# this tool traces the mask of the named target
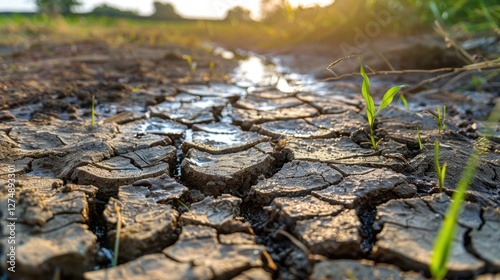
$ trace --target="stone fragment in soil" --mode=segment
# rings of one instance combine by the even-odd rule
[[[362,106],[362,102],[358,96],[350,95],[324,95],[312,93],[305,92],[303,93],[299,93],[296,97],[304,102],[308,103],[312,106],[319,110],[323,114],[338,114],[346,112],[352,112],[359,113]]]
[[[388,279],[401,280],[420,280],[427,279],[416,273],[412,272],[403,272],[396,266],[384,264],[376,264],[372,261],[366,260],[334,260],[330,261],[323,261],[315,265],[310,280],[337,279],[361,279],[384,280]]]
[[[372,149],[366,148],[362,148],[356,143],[348,137],[344,137],[333,139],[303,139],[288,137],[286,144],[286,149],[291,152],[292,158],[297,160],[316,161],[327,163],[368,166],[369,167],[387,167],[396,170],[402,170],[407,164],[399,158],[385,157],[381,156]]]
[[[216,229],[220,233],[246,232],[253,233],[250,223],[242,221],[241,217],[238,217],[240,211],[239,206],[242,201],[241,199],[227,194],[223,194],[217,198],[207,197],[203,200],[199,202],[191,204],[189,211],[185,213],[184,212],[178,221],[183,225],[187,225],[187,224],[208,226]]]
[[[184,153],[187,153],[189,149],[194,148],[198,150],[214,154],[219,154],[239,152],[254,146],[259,143],[268,139],[265,137],[253,132],[242,131],[238,127],[227,124],[220,124],[215,123],[196,127],[209,131],[193,131],[191,137],[182,143],[182,149]]]
[[[330,204],[315,197],[308,195],[303,197],[279,197],[274,199],[271,205],[271,219],[277,217],[277,221],[286,225],[292,228],[298,220],[312,219],[317,217],[334,216],[340,213],[344,208],[343,206]]]
[[[176,149],[172,146],[158,146],[150,148],[144,149],[131,152],[89,165],[78,167],[75,171],[74,176],[80,184],[92,184],[100,187],[100,195],[107,197],[116,194],[118,186],[126,185],[138,180],[152,177],[156,177],[169,172],[169,170],[175,166],[176,156]]]
[[[361,245],[362,239],[360,234],[362,225],[358,218],[355,210],[346,210],[335,216],[318,217],[310,219],[297,221],[294,231],[295,235],[303,242],[312,253],[324,255],[329,257],[354,258],[361,256]]]
[[[222,244],[218,240],[216,230],[210,227],[195,225],[186,225],[182,228],[182,232],[178,240],[175,244],[164,249],[163,252],[170,258],[181,263],[192,263],[197,266],[202,266],[210,268],[213,272],[215,278],[222,279],[228,279],[236,276],[243,272],[252,268],[262,268],[264,265],[262,259],[265,246],[254,244],[250,244],[246,241],[241,244],[234,242]]]
[[[201,84],[199,85],[194,84],[192,85],[183,85],[178,87],[178,91],[185,92],[192,95],[206,97],[214,97],[235,98],[239,98],[246,95],[246,90],[240,87],[228,84],[222,83],[211,83],[208,85]]]
[[[63,180],[24,175],[16,178],[16,195],[19,199],[16,204],[15,214],[16,260],[16,277],[31,279],[38,279],[42,277],[52,277],[58,268],[63,276],[79,278],[83,272],[91,268],[94,262],[97,238],[88,228],[90,209],[94,207],[95,196],[97,191],[96,187],[70,184],[64,186]],[[4,209],[8,209],[8,186],[7,181],[0,179],[0,185],[2,189],[0,196],[0,206]],[[10,234],[8,226],[10,222],[2,222],[0,234],[5,241]],[[2,262],[2,270],[7,271],[7,257],[5,253],[1,258]]]
[[[470,234],[472,250],[482,259],[486,261],[490,271],[500,273],[500,233],[500,209],[496,208],[486,208],[482,214],[482,218],[485,223],[479,227],[474,228]]]
[[[371,172],[347,177],[343,181],[338,184],[330,186],[322,190],[311,192],[316,196],[333,204],[339,204],[351,209],[356,208],[362,208],[374,205],[392,198],[404,198],[413,197],[416,193],[416,189],[413,185],[409,185],[406,181],[406,176],[384,168],[380,169],[375,169]]]
[[[190,149],[181,165],[182,171],[182,179],[187,186],[196,188],[209,195],[219,195],[223,193],[230,193],[236,195],[241,195],[247,191],[252,183],[256,180],[258,176],[269,173],[272,169],[275,162],[274,158],[254,147],[242,152],[218,155],[214,155],[194,149]]]
[[[397,200],[392,200],[382,205],[377,207],[377,214],[375,224],[375,228],[383,228],[377,236],[377,240],[373,249],[373,255],[377,261],[392,263],[405,270],[423,271],[429,276],[429,267],[433,246],[440,226],[443,221],[443,214],[450,205],[450,198],[443,193],[428,197]],[[456,277],[467,278],[482,272],[486,263],[468,252],[464,245],[466,236],[469,230],[477,229],[481,224],[480,209],[478,205],[466,202],[459,218],[455,236],[452,242],[452,248],[448,263],[448,277]]]
[[[267,111],[279,109],[295,107],[304,103],[296,98],[291,96],[278,99],[272,99],[264,98],[256,96],[249,96],[244,99],[238,100],[235,104],[234,102],[234,107],[250,110],[263,111]]]
[[[300,161],[296,160],[285,164],[281,170],[270,178],[258,181],[257,185],[252,186],[249,195],[254,202],[261,204],[269,204],[275,197],[290,196],[305,196],[313,191],[323,189],[333,184],[339,183],[342,179],[342,175],[337,171],[325,164],[317,162]]]
[[[299,138],[330,138],[335,136],[334,132],[324,129],[319,128],[312,125],[302,119],[291,119],[293,120],[275,121],[269,122],[258,125],[253,125],[250,131],[254,131],[260,134],[266,135],[274,138],[278,138],[281,136],[291,136]]]
[[[484,206],[500,206],[500,192],[497,190],[500,183],[499,169],[500,171],[500,153],[488,152],[482,156],[480,164],[477,169],[474,179],[471,183],[467,192],[468,196],[468,200],[479,203]],[[441,163],[447,162],[447,167],[445,181],[445,188],[451,190],[455,189],[461,176],[463,170],[472,153],[474,142],[452,141],[440,141],[439,158]],[[423,150],[420,154],[413,158],[410,162],[409,170],[416,176],[436,178],[434,166],[434,151],[433,146]]]
[[[119,279],[150,280],[170,279],[174,280],[193,279],[213,279],[213,274],[208,267],[200,266],[194,266],[190,264],[177,262],[168,258],[164,254],[159,253],[155,254],[146,255],[116,267],[94,271],[87,272],[83,275],[85,280],[96,280]]]
[[[348,111],[340,114],[336,114],[322,115],[317,117],[311,118],[307,118],[306,121],[312,125],[322,129],[326,129],[332,132],[336,137],[341,136],[348,136],[352,133],[366,126],[367,123],[363,116],[352,111]]]
[[[146,119],[125,124],[120,126],[121,133],[126,134],[138,135],[147,134],[151,134],[166,135],[170,136],[179,137],[183,135],[188,128],[188,127],[184,125],[171,120],[167,120],[155,117]]]
[[[170,205],[159,203],[159,201],[166,201],[165,197],[158,199],[150,188],[139,186],[120,186],[118,194],[118,199],[111,198],[105,208],[103,215],[107,222],[108,238],[113,245],[116,236],[117,216],[115,209],[115,202],[120,208],[122,226],[120,234],[120,244],[126,244],[120,247],[119,256],[120,261],[128,261],[148,253],[158,252],[163,248],[172,244],[176,241],[177,237],[176,230],[179,213],[175,210],[171,209]],[[164,190],[163,193],[168,195],[168,190]]]
[[[319,113],[316,109],[306,104],[301,105],[289,108],[279,108],[272,110],[261,111],[255,110],[248,110],[237,108],[233,108],[231,115],[233,119],[233,123],[241,127],[246,130],[250,129],[253,124],[260,124],[265,122],[281,120],[296,119],[300,118],[313,117],[318,115]]]

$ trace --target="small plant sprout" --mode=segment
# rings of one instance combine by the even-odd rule
[[[94,126],[95,124],[95,99],[94,95],[92,95],[91,106],[91,125]]]
[[[209,77],[212,78],[214,74],[215,68],[215,63],[214,61],[210,61],[209,66]]]
[[[178,199],[178,201],[185,209],[189,211],[191,209],[183,202],[181,201],[183,200]]]
[[[421,134],[418,125],[417,127],[417,138],[419,146],[419,149],[422,150],[423,148],[423,146],[421,138]]]
[[[487,148],[487,141],[481,141],[485,139],[479,139],[477,142],[458,183],[456,189],[451,198],[451,203],[444,218],[444,222],[442,223],[434,243],[429,269],[432,275],[433,279],[439,280],[444,279],[447,273],[447,263],[452,247],[453,238],[455,234],[456,223],[458,219],[466,194],[468,188],[473,179],[481,161],[481,157]],[[499,101],[488,119],[489,126],[488,124],[485,130],[485,134],[487,138],[493,136],[493,125],[497,123],[500,119],[500,103]]]
[[[190,55],[183,55],[182,58],[186,60],[188,64],[189,68],[192,73],[195,73],[196,67],[196,63],[194,62],[193,61]]]
[[[438,187],[440,192],[444,191],[443,190],[445,177],[447,165],[447,163],[444,163],[443,166],[440,166],[439,159],[439,143],[437,140],[435,143],[434,155],[435,161],[435,170],[437,175],[438,183]]]
[[[120,206],[115,202],[114,206],[117,216],[117,225],[115,238],[114,249],[114,256],[112,265],[113,267],[117,266],[118,262],[119,251],[120,241],[120,236],[121,228],[122,222],[121,224],[122,219],[120,210],[121,210]]]
[[[368,77],[366,74],[362,63],[360,61],[360,73],[363,77],[362,90],[362,95],[365,101],[366,105],[366,110],[367,118],[370,129],[370,139],[373,149],[377,150],[379,142],[383,139],[381,139],[378,141],[375,140],[374,131],[375,122],[377,114],[385,108],[392,103],[394,96],[403,88],[407,86],[404,85],[395,86],[389,89],[384,95],[382,101],[377,111],[372,97],[370,93],[370,82]]]
[[[446,105],[444,105],[442,110],[438,107],[436,107],[436,115],[434,115],[434,118],[437,124],[438,128],[438,131],[441,135],[441,132],[445,129],[446,129],[445,121],[446,113]]]

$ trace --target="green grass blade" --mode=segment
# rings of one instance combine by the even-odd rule
[[[438,20],[440,23],[442,20],[441,13],[439,9],[437,4],[433,1],[432,1],[428,4],[430,9],[436,20]]]
[[[446,276],[447,270],[446,266],[452,247],[452,243],[455,232],[456,224],[464,199],[465,201],[466,192],[475,175],[480,163],[481,156],[484,149],[478,140],[478,144],[475,146],[471,156],[468,161],[451,199],[452,202],[447,212],[443,223],[440,228],[434,244],[433,251],[429,268],[434,279],[441,280]],[[488,124],[484,133],[489,138],[493,133],[493,125],[496,125],[500,119],[500,102],[498,102],[487,122],[490,123]]]
[[[419,146],[419,149],[422,150],[423,148],[423,146],[421,138],[421,134],[419,129],[417,125],[417,138]]]
[[[461,206],[465,197],[465,193],[475,174],[479,164],[480,159],[480,155],[477,149],[475,149],[467,164],[459,182],[458,182],[456,191],[453,193],[451,206],[448,210],[443,224],[442,224],[435,242],[431,259],[430,270],[434,279],[443,279],[447,272],[446,264],[450,254],[457,220],[460,213]]]
[[[447,165],[446,161],[441,168],[441,172],[440,176],[441,180],[441,186],[444,187],[445,178],[446,174]]]
[[[443,131],[445,129],[446,129],[445,121],[446,117],[446,105],[444,105],[443,108],[442,124]]]
[[[406,108],[408,109],[409,107],[409,105],[406,98],[405,98],[403,94],[401,94],[399,98],[403,103]]]
[[[441,177],[441,168],[439,164],[439,142],[437,141],[435,141],[434,154],[435,166],[436,176],[438,180],[438,183],[439,191],[442,192],[442,187],[440,179]]]
[[[366,106],[366,111],[368,120],[370,127],[373,127],[374,122],[375,118],[375,106],[372,98],[370,94],[370,82],[368,77],[365,72],[364,68],[361,62],[360,63],[360,74],[361,74],[363,78],[362,89],[362,95],[365,100]]]
[[[190,209],[188,206],[179,199],[178,200],[178,201],[185,209],[189,211]]]
[[[484,1],[479,1],[480,7],[482,12],[484,16],[487,20],[491,27],[497,34],[500,33],[500,29],[498,25],[494,19],[493,18],[488,9],[484,3]]]
[[[403,88],[407,86],[405,85],[398,85],[400,86],[395,86],[389,89],[384,95],[382,99],[382,102],[378,110],[377,109],[377,114],[382,110],[392,103],[394,96]]]
[[[91,108],[91,125],[94,126],[95,124],[95,99],[94,95],[92,95]]]

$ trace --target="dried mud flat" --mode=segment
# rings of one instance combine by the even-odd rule
[[[377,153],[368,146],[367,126],[358,82],[321,83],[289,94],[269,85],[253,84],[221,75],[217,81],[207,79],[210,61],[215,60],[220,72],[229,71],[237,64],[205,52],[197,53],[198,71],[191,74],[178,51],[172,48],[114,47],[97,43],[80,43],[71,45],[42,45],[0,60],[2,101],[0,132],[0,200],[2,253],[1,262],[3,277],[13,279],[81,279],[427,279],[432,245],[449,204],[451,195],[483,124],[478,120],[485,116],[497,97],[484,92],[469,92],[452,101],[456,95],[409,97],[412,111],[394,105],[379,116],[376,135],[384,138]],[[497,129],[470,188],[454,241],[449,267],[449,278],[499,279],[500,268],[500,139]],[[438,139],[442,142],[440,159],[448,163],[445,193],[437,193],[435,182],[433,142]],[[443,103],[448,107],[447,129],[440,135],[431,115],[419,113]],[[6,219],[15,216],[15,273],[7,272],[10,229]],[[120,207],[121,220],[119,265],[109,269],[118,220],[115,205]],[[15,174],[15,212],[8,212],[8,174]],[[90,121],[91,95],[96,95],[98,124],[91,126]],[[424,149],[418,149],[416,127],[422,132]],[[374,83],[375,92],[387,86]],[[482,98],[466,98],[474,94]]]

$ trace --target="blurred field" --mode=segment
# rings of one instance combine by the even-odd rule
[[[440,22],[451,32],[467,39],[486,33],[499,35],[500,5],[495,1],[486,0],[480,1],[442,1],[438,2],[426,0],[413,1],[407,0],[396,1],[392,0],[364,1],[337,1],[328,7],[293,8],[285,1],[271,9],[263,20],[259,22],[235,19],[222,21],[167,21],[149,18],[142,19],[97,17],[91,14],[50,17],[44,14],[34,15],[0,15],[0,35],[2,39],[1,45],[16,45],[35,44],[41,41],[67,42],[85,40],[100,40],[116,45],[127,42],[151,45],[157,45],[173,43],[184,46],[196,46],[205,41],[211,41],[232,48],[264,50],[305,43],[326,44],[337,44],[341,42],[352,42],[358,30],[369,31],[370,23],[380,30],[374,29],[375,36],[405,36],[432,32],[432,23],[436,20]]]

